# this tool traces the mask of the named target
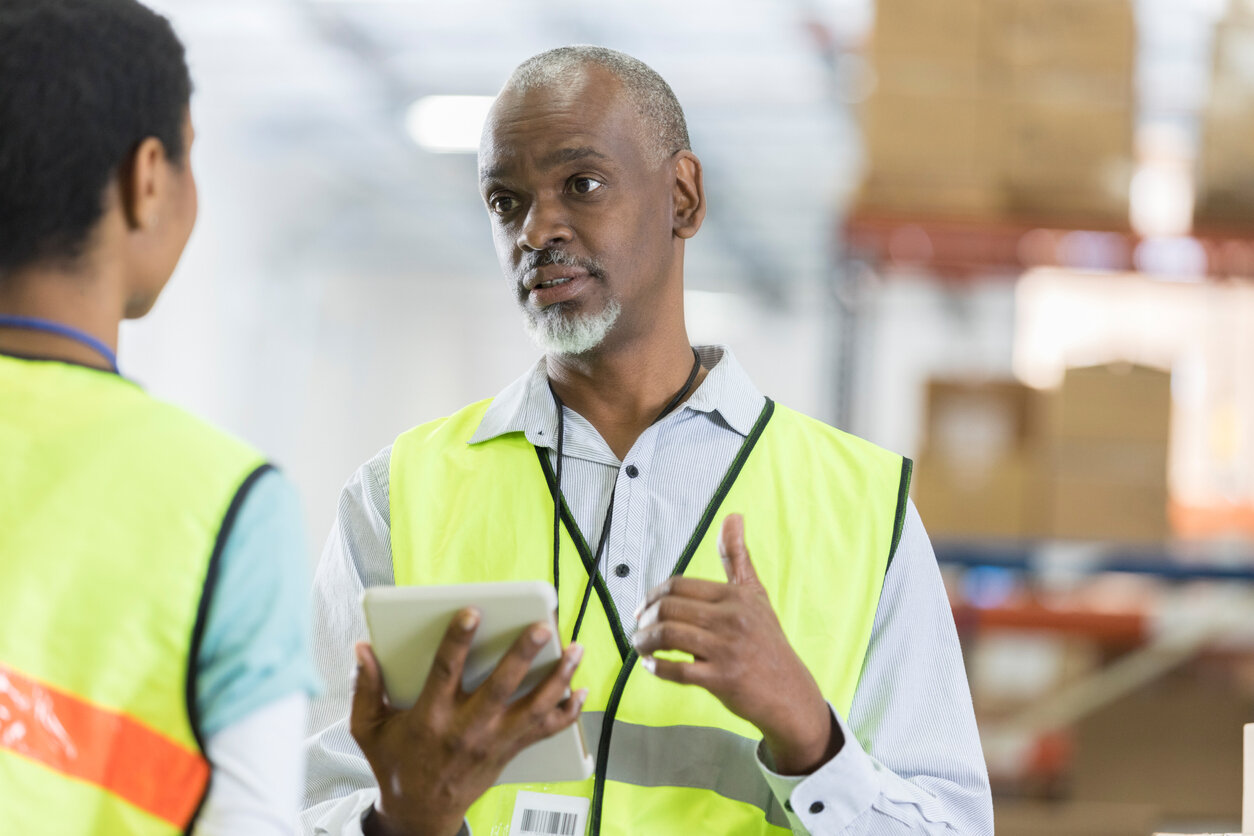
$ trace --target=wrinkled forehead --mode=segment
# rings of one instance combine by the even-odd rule
[[[480,180],[489,179],[521,163],[550,163],[562,161],[564,149],[591,149],[607,157],[622,158],[624,164],[642,156],[640,121],[635,109],[619,82],[607,73],[583,70],[557,80],[523,89],[508,87],[501,92],[489,113],[481,139],[479,154]]]

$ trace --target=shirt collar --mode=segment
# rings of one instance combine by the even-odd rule
[[[541,447],[554,447],[558,415],[548,383],[545,363],[542,357],[531,369],[500,392],[492,402],[468,444],[475,444],[514,432],[522,432],[531,444]],[[682,409],[720,416],[727,426],[742,436],[748,436],[757,420],[766,399],[752,382],[729,348],[721,345],[696,346],[702,365],[710,370],[705,379],[684,404]]]

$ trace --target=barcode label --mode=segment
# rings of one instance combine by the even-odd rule
[[[520,790],[516,796],[509,832],[513,836],[584,836],[591,799],[586,797],[550,794]]]
[[[575,836],[578,816],[574,813],[566,813],[558,811],[527,809],[522,812],[521,834],[543,834],[543,836]]]

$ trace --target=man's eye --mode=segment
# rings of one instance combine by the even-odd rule
[[[489,205],[492,211],[499,215],[506,214],[516,208],[517,200],[509,195],[498,195],[490,198]]]
[[[570,190],[576,194],[588,194],[601,188],[605,185],[600,181],[591,177],[582,176],[573,178],[570,182]]]

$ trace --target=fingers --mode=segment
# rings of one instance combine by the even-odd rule
[[[744,523],[743,516],[739,514],[729,514],[724,520],[719,539],[719,551],[723,561],[723,565],[729,582],[735,584],[757,584],[758,579],[747,549],[744,538]]]
[[[708,659],[716,638],[712,633],[699,627],[681,622],[663,621],[644,629],[637,630],[632,638],[633,647],[643,659],[658,651],[667,650],[685,652],[700,660]]]
[[[466,608],[456,613],[449,625],[434,658],[424,691],[432,690],[443,695],[452,696],[458,693],[466,658],[469,652],[474,634],[480,622],[480,613],[472,608]]]
[[[547,709],[563,701],[569,689],[574,674],[584,654],[584,647],[576,643],[566,648],[559,663],[554,669],[527,697],[527,702]]]
[[[575,644],[567,648],[558,665],[541,684],[524,699],[512,706],[510,710],[522,728],[520,739],[524,746],[555,733],[572,723],[581,710],[587,696],[587,690],[583,688],[567,697],[572,678],[583,656],[583,646]]]
[[[676,596],[711,602],[722,600],[727,594],[727,584],[682,576],[675,576],[668,579],[650,590],[644,602],[637,608],[635,614],[638,619],[644,611],[662,598],[669,596]]]
[[[588,695],[587,689],[580,689],[548,710],[537,714],[534,721],[529,725],[519,740],[519,749],[524,748],[539,740],[550,737],[573,724],[579,716]]]
[[[369,644],[360,641],[355,647],[357,665],[350,712],[350,730],[355,739],[359,740],[373,728],[385,719],[389,711],[384,699],[384,692],[380,668]]]
[[[660,599],[645,609],[637,618],[637,629],[645,629],[659,622],[672,621],[683,622],[710,630],[715,629],[721,613],[716,603],[672,595]]]
[[[532,662],[540,650],[551,637],[551,631],[547,624],[537,622],[522,632],[482,686],[475,693],[476,697],[496,706],[504,705],[516,691],[529,670]]]
[[[659,678],[679,684],[695,685],[708,688],[713,678],[715,670],[711,663],[699,661],[689,662],[680,662],[648,656],[641,656],[641,665],[647,670]]]

